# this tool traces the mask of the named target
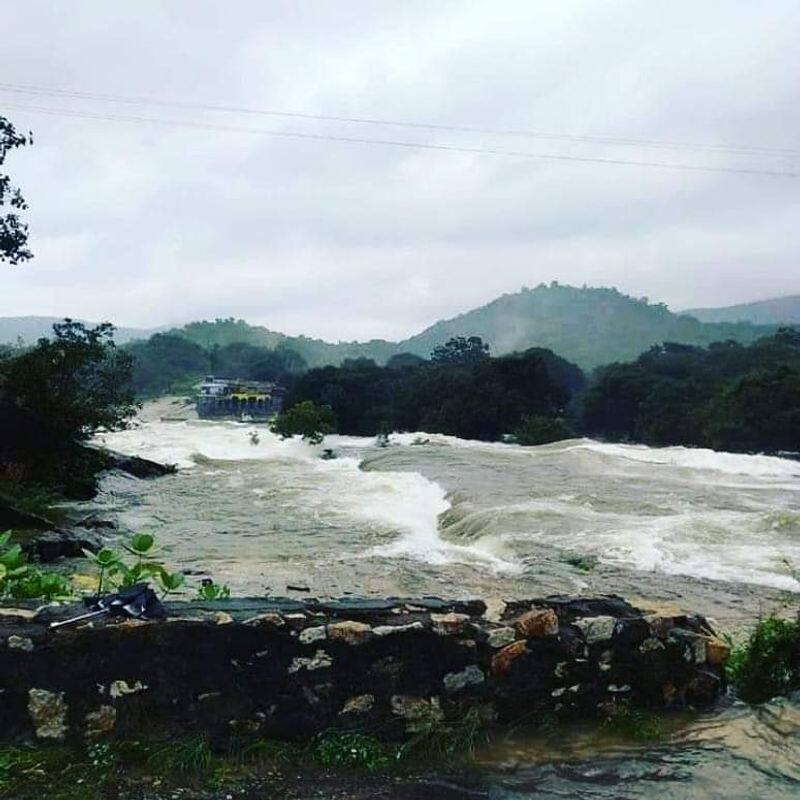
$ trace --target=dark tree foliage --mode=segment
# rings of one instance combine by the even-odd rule
[[[426,359],[413,353],[404,352],[391,356],[387,361],[386,366],[391,369],[401,369],[409,367],[416,367],[426,363]]]
[[[572,427],[565,419],[557,417],[539,416],[524,416],[522,423],[513,433],[514,441],[518,444],[530,446],[547,444],[571,438],[575,435]]]
[[[790,329],[783,329],[746,347],[731,341],[713,344],[706,348],[667,343],[651,348],[632,363],[610,365],[598,370],[583,402],[581,426],[586,433],[619,440],[639,441],[656,445],[694,445],[734,451],[800,451],[800,332]]]
[[[81,445],[100,429],[115,429],[123,427],[136,410],[131,383],[132,356],[116,347],[113,341],[113,326],[106,323],[90,329],[69,319],[55,326],[53,339],[40,339],[36,346],[0,361],[0,463],[17,465],[25,473],[22,478],[50,484],[61,490],[87,478],[79,474],[86,466]]]
[[[431,362],[438,364],[462,365],[473,364],[481,361],[489,356],[489,345],[484,343],[480,336],[458,336],[449,339],[445,344],[435,346],[431,354]]]
[[[328,433],[333,431],[335,422],[331,407],[326,405],[318,406],[311,401],[306,400],[296,404],[279,414],[271,426],[271,430],[283,438],[287,438],[299,435],[303,439],[313,444],[320,444]]]
[[[287,406],[307,400],[332,407],[340,434],[373,435],[391,430],[440,432],[473,439],[496,440],[520,426],[526,415],[554,417],[563,415],[582,379],[580,370],[547,351],[533,350],[500,358],[484,358],[473,364],[425,363],[399,368],[378,366],[373,362],[362,359],[345,362],[342,366],[311,370],[299,379],[287,399]]]
[[[297,353],[286,347],[271,349],[242,342],[237,342],[221,346],[215,344],[207,349],[181,335],[174,333],[156,334],[146,341],[135,342],[125,346],[134,358],[133,383],[139,397],[150,397],[178,391],[191,392],[195,383],[208,373],[224,378],[289,383],[295,375],[305,369],[305,362]]]
[[[125,347],[133,359],[133,383],[137,396],[144,397],[157,396],[178,388],[189,389],[186,385],[209,371],[211,367],[211,360],[207,351],[193,342],[179,335],[166,333],[154,335],[145,341],[133,342]]]
[[[8,262],[13,265],[32,258],[32,254],[27,247],[28,235],[28,226],[20,220],[18,213],[28,208],[20,190],[11,184],[11,178],[0,171],[0,262]],[[19,134],[8,120],[0,114],[0,166],[1,168],[9,151],[32,143],[32,135]],[[13,210],[6,212],[1,211],[7,206]]]
[[[214,374],[221,377],[234,379],[238,378],[259,381],[284,381],[288,376],[305,370],[305,362],[298,354],[287,348],[270,349],[241,342],[237,342],[218,348],[211,349],[211,367]]]

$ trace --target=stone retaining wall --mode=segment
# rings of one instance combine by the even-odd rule
[[[156,728],[189,733],[207,732],[215,741],[234,735],[301,737],[330,728],[364,729],[392,738],[445,719],[459,719],[473,707],[487,720],[502,724],[546,713],[589,716],[606,713],[610,705],[623,703],[655,709],[713,703],[721,688],[727,649],[701,616],[648,616],[615,597],[575,599],[552,597],[508,604],[491,622],[481,601],[449,602],[433,599],[306,601],[259,599],[171,604],[171,617],[164,622],[108,621],[49,631],[48,622],[79,609],[0,609],[0,737],[56,739],[92,737],[115,732],[127,736]]]

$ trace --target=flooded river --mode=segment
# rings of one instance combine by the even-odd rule
[[[679,448],[658,449],[575,440],[534,448],[474,442],[425,433],[393,435],[385,448],[370,439],[327,437],[335,458],[321,459],[321,450],[295,440],[281,441],[259,425],[257,442],[250,436],[253,426],[224,422],[153,420],[103,438],[116,450],[178,465],[177,474],[149,482],[111,474],[91,510],[116,521],[121,530],[152,530],[164,547],[165,562],[228,585],[235,594],[292,594],[286,586],[304,586],[314,595],[434,594],[495,599],[562,593],[617,593],[644,607],[694,610],[712,617],[720,630],[740,633],[766,612],[790,613],[800,588],[800,461]],[[484,758],[492,776],[491,793],[498,798],[787,798],[800,796],[800,701],[782,700],[756,709],[728,702],[710,714],[683,720],[658,746],[633,747],[580,730],[561,731],[556,741],[521,732],[495,743]]]

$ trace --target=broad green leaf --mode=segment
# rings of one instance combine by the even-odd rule
[[[131,540],[130,548],[134,553],[143,555],[151,550],[155,542],[154,536],[151,534],[142,532],[134,535]]]

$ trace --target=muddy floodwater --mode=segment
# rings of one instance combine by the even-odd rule
[[[392,435],[384,448],[371,439],[329,436],[324,444],[336,458],[321,458],[322,448],[276,438],[264,427],[228,422],[154,420],[102,438],[113,449],[178,465],[178,473],[151,482],[109,475],[100,496],[86,510],[114,520],[122,530],[152,529],[164,547],[163,560],[192,573],[211,576],[237,594],[292,594],[287,586],[307,587],[311,594],[482,596],[490,600],[560,593],[617,593],[644,607],[696,610],[714,619],[719,630],[740,633],[769,610],[790,613],[800,594],[800,461],[690,449],[617,445],[579,439],[533,448],[467,441],[424,433]],[[530,731],[515,731],[481,754],[496,798],[800,798],[800,701],[797,697],[756,708],[725,701],[713,713],[674,720],[658,745],[634,746],[579,728],[559,731],[555,740]]]

